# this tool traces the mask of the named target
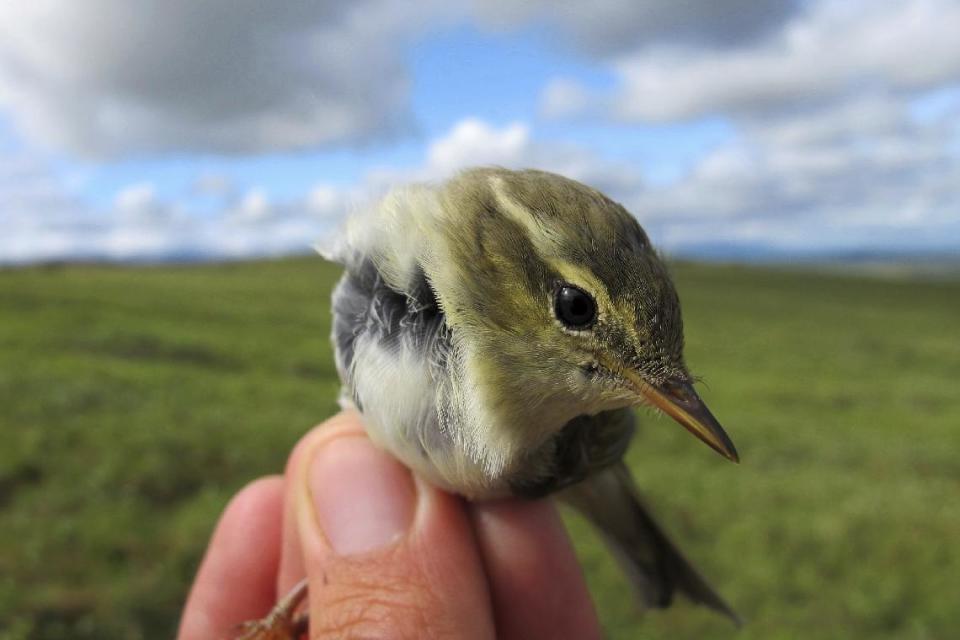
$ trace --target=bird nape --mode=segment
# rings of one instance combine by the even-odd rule
[[[552,494],[578,511],[596,527],[634,585],[642,606],[667,607],[677,593],[737,620],[736,614],[681,554],[645,509],[623,458],[634,431],[634,407],[649,406],[667,414],[724,457],[739,461],[734,445],[695,391],[683,355],[683,331],[679,298],[663,262],[634,216],[599,191],[567,178],[540,170],[471,169],[440,185],[414,185],[394,190],[369,211],[351,217],[338,241],[323,254],[345,268],[333,295],[333,339],[344,404],[360,409],[370,438],[434,485],[474,500],[513,496],[528,498]],[[281,638],[280,623],[289,625],[299,599],[287,600],[272,624],[255,627],[247,638]]]

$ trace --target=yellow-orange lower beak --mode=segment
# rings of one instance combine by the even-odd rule
[[[631,371],[625,371],[625,375],[643,398],[681,424],[694,435],[720,454],[733,462],[739,462],[739,456],[734,445],[719,423],[700,398],[690,383],[678,381],[669,381],[663,385],[653,386]]]

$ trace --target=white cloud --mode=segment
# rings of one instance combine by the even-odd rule
[[[240,199],[232,213],[237,218],[244,221],[254,222],[266,219],[275,213],[274,208],[265,191],[260,188],[252,188],[245,193]]]
[[[407,71],[398,50],[404,40],[448,14],[440,2],[427,2],[414,11],[394,0],[265,4],[257,0],[171,0],[160,5],[126,0],[38,0],[0,4],[0,100],[27,135],[54,147],[89,156],[111,156],[131,152],[177,151],[262,152],[361,140],[401,129],[409,124]]]
[[[588,90],[581,84],[574,80],[567,78],[553,78],[542,91],[540,111],[545,118],[557,119],[588,115],[594,102]]]
[[[742,135],[706,155],[689,174],[670,186],[646,191],[630,202],[642,220],[646,220],[667,245],[677,250],[701,244],[744,243],[804,250],[873,247],[941,248],[960,243],[960,163],[955,150],[960,146],[960,126],[946,121],[922,122],[910,116],[908,104],[893,97],[876,96],[838,105],[827,105],[816,111],[770,117],[743,125]]]
[[[156,211],[158,204],[155,187],[152,183],[144,182],[131,185],[118,192],[114,199],[114,205],[122,213],[138,216],[151,214]]]
[[[594,55],[608,55],[664,41],[699,46],[723,47],[761,38],[801,9],[804,3],[797,0],[725,0],[721,2],[679,2],[675,0],[594,0],[590,3],[579,0],[476,0],[473,4],[474,10],[481,22],[494,27],[511,28],[535,21],[548,23],[557,28],[581,50]]]
[[[335,186],[326,184],[317,184],[307,194],[304,205],[306,211],[311,215],[320,218],[332,218],[346,214],[350,208],[349,201],[350,195]]]
[[[427,149],[427,172],[436,175],[443,175],[468,166],[493,164],[512,165],[526,162],[531,152],[531,144],[529,127],[520,123],[513,123],[499,130],[480,120],[469,118],[457,123],[446,136],[432,142]]]
[[[692,118],[709,114],[749,116],[779,110],[795,110],[819,102],[842,99],[869,90],[918,91],[960,81],[960,43],[955,26],[960,23],[960,4],[951,0],[817,0],[770,35],[723,49],[682,46],[677,41],[638,48],[631,53],[619,53],[609,59],[621,85],[612,95],[596,96],[589,102],[580,98],[581,108],[604,108],[619,120],[658,122]],[[556,101],[556,86],[548,86],[543,98],[546,105]]]
[[[191,192],[197,196],[219,198],[228,197],[233,194],[234,186],[233,180],[229,177],[220,173],[210,172],[206,172],[199,175],[191,186]]]
[[[0,161],[0,215],[3,231],[0,235],[0,264],[60,260],[104,259],[121,260],[209,259],[251,257],[309,251],[310,243],[332,222],[315,217],[302,200],[273,201],[262,190],[252,189],[235,201],[223,201],[221,209],[213,211],[191,209],[190,193],[183,199],[161,198],[152,182],[136,183],[120,189],[115,195],[111,206],[95,208],[74,196],[50,165],[34,156],[20,154],[9,156]]]
[[[427,144],[425,161],[419,166],[410,168],[380,168],[370,171],[363,183],[362,193],[367,197],[382,193],[389,187],[411,181],[436,181],[448,178],[458,171],[473,166],[495,165],[513,169],[534,168],[554,172],[591,184],[601,190],[624,192],[638,189],[643,181],[640,171],[626,164],[609,161],[580,146],[556,142],[544,142],[533,139],[528,123],[515,122],[499,127],[477,118],[467,117],[454,124],[449,131]]]

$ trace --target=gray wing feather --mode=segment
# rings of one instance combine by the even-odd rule
[[[347,373],[353,362],[356,341],[362,335],[371,336],[387,349],[398,347],[401,340],[406,341],[405,346],[414,349],[430,362],[442,367],[448,350],[444,318],[430,286],[422,271],[416,273],[407,291],[398,291],[387,284],[371,260],[363,260],[356,266],[348,266],[333,295],[333,340],[338,369],[344,384],[348,383]]]
[[[599,530],[613,553],[617,557],[646,605],[661,608],[670,606],[675,592],[680,592],[695,602],[720,612],[740,625],[740,618],[681,553],[651,516],[641,501],[630,473],[624,463],[620,462],[563,491],[558,497],[582,514]]]

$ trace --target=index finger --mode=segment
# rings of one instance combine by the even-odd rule
[[[213,640],[224,637],[241,622],[261,617],[269,611],[276,600],[275,579],[279,562],[281,512],[283,485],[279,475],[260,479],[248,485],[233,498],[219,521],[190,593],[181,621],[177,640]]]
[[[598,639],[602,637],[599,622],[578,561],[564,526],[551,500],[507,500],[475,504],[471,510],[474,529],[490,586],[498,637],[506,639],[559,638]]]

